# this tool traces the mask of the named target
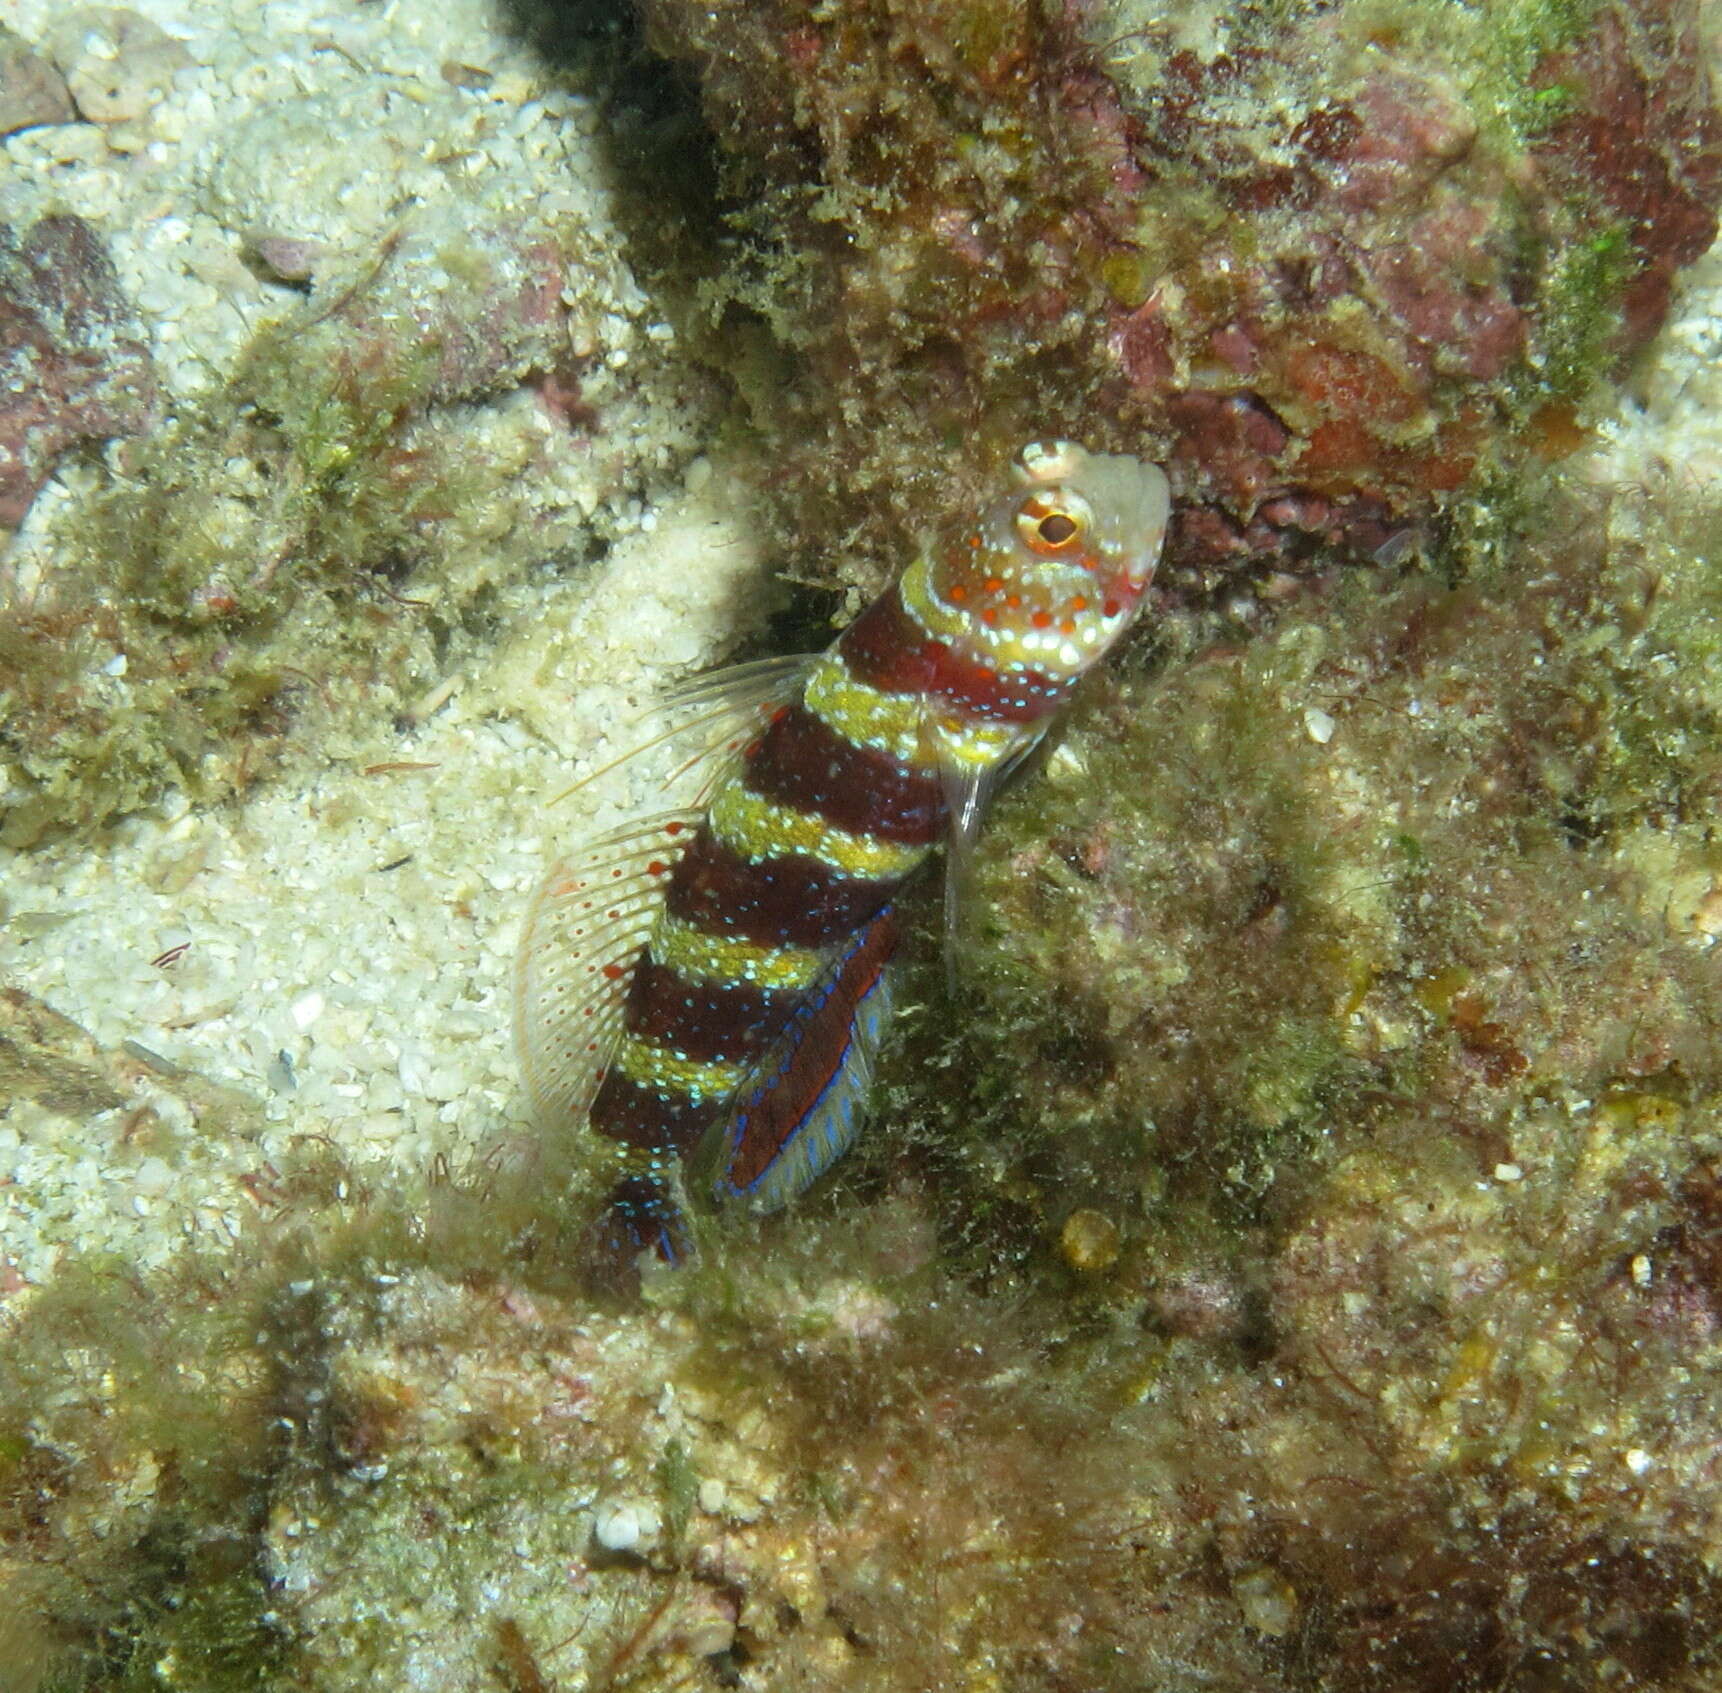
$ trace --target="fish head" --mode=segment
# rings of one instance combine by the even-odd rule
[[[1012,490],[989,506],[978,521],[960,527],[931,554],[931,586],[945,613],[944,627],[960,626],[958,645],[974,660],[1070,680],[1088,669],[1113,648],[1141,612],[1169,521],[1169,488],[1160,468],[1131,456],[1095,454],[1062,440],[1028,444],[1012,466]]]

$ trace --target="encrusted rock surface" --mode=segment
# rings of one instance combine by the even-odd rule
[[[780,449],[779,514],[791,539],[844,526],[872,544],[914,533],[917,497],[967,440],[977,456],[1034,432],[1064,431],[1169,462],[1180,510],[1165,578],[1196,594],[1325,554],[1404,553],[1460,491],[1535,452],[1556,457],[1581,441],[1595,384],[1657,327],[1674,273],[1708,246],[1722,183],[1722,133],[1712,107],[1698,12],[1690,0],[1200,7],[1170,18],[1163,7],[933,4],[714,9],[677,0],[642,0],[650,42],[691,68],[726,159],[742,232],[710,294],[790,353],[789,380],[749,384],[759,359],[744,333],[732,339],[760,423]],[[830,464],[843,465],[845,494],[832,493]],[[828,579],[856,568],[810,561]]]
[[[0,526],[16,527],[61,453],[80,442],[138,433],[156,417],[157,384],[145,334],[122,294],[99,233],[79,216],[63,214],[44,217],[24,228],[0,227]]]

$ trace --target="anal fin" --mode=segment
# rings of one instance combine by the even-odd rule
[[[718,1197],[764,1213],[780,1208],[811,1185],[854,1141],[862,1124],[875,1058],[891,1014],[889,964],[899,938],[894,913],[888,906],[862,929],[811,989],[715,1132],[712,1185]]]

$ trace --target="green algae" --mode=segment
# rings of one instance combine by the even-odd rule
[[[1595,382],[1597,369],[1606,367],[1608,349],[1620,326],[1619,301],[1636,268],[1623,228],[1615,224],[1566,249],[1551,274],[1548,297],[1549,313],[1545,344],[1545,378],[1556,395],[1578,398],[1588,394]]]

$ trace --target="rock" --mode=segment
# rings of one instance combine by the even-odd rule
[[[50,63],[14,32],[0,27],[0,137],[36,126],[74,122],[77,114],[64,80]]]
[[[154,418],[157,394],[156,377],[147,345],[123,298],[111,263],[97,233],[81,217],[63,213],[43,218],[23,233],[0,224],[0,524],[17,525],[59,456],[75,442],[138,433]]]
[[[894,559],[914,524],[902,506],[965,439],[978,462],[1038,433],[1059,432],[1166,462],[1178,511],[1159,582],[1186,600],[1232,594],[1237,581],[1368,559],[1395,535],[1428,533],[1457,497],[1547,446],[1661,323],[1674,275],[1709,244],[1722,191],[1722,145],[1694,0],[1436,8],[1415,29],[1387,23],[1370,2],[1201,8],[1183,25],[1152,5],[975,8],[932,0],[869,0],[817,21],[677,0],[643,0],[649,43],[692,71],[733,203],[761,207],[722,282],[738,309],[762,314],[790,369],[762,397],[763,423],[779,440],[776,506],[786,542],[852,585],[877,586],[864,553]],[[734,342],[743,387],[757,346]]]
[[[54,27],[48,45],[81,115],[90,122],[107,124],[141,119],[167,95],[175,72],[193,62],[184,45],[142,15],[123,8],[87,7],[73,10]]]

